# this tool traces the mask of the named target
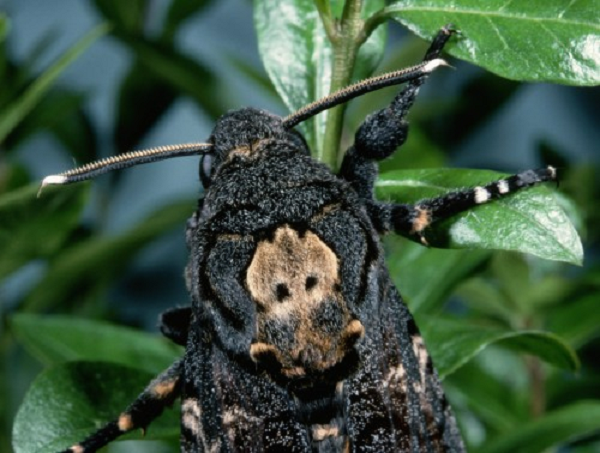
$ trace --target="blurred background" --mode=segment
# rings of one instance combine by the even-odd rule
[[[117,23],[109,34],[98,39],[61,73],[54,87],[0,142],[0,197],[53,174],[96,159],[133,149],[206,140],[218,115],[242,106],[259,107],[281,115],[288,113],[267,78],[258,55],[250,0],[134,1],[123,15],[109,1],[58,0],[0,0],[0,11],[6,15],[8,30],[0,45],[0,108],[19,98],[33,80],[98,24],[108,20]],[[12,420],[30,384],[43,367],[12,331],[8,320],[13,313],[69,313],[80,317],[99,318],[155,332],[158,314],[164,309],[189,302],[182,276],[187,257],[184,239],[185,218],[192,212],[200,192],[196,158],[183,158],[139,167],[100,178],[92,184],[45,199],[63,210],[46,212],[44,197],[19,204],[18,216],[0,218],[0,238],[13,254],[0,263],[0,290],[2,375],[0,383],[0,451],[9,451]],[[597,253],[599,232],[599,186],[596,174],[600,162],[599,89],[541,84],[524,84],[500,79],[466,63],[450,59],[456,70],[438,71],[426,86],[412,116],[418,159],[408,151],[406,160],[410,166],[453,166],[492,169],[509,173],[550,164],[560,167],[564,178],[559,189],[575,200],[579,214],[576,220],[587,251],[584,268],[528,261],[533,273],[553,273],[561,279],[553,309],[565,301],[588,297],[587,308],[600,312],[589,299],[600,287]],[[570,387],[548,380],[547,406],[578,398],[599,398],[598,317],[593,315],[586,326],[571,346],[578,349],[584,365],[577,384],[569,373]],[[390,24],[387,52],[379,72],[417,62],[427,44],[405,32],[398,24]],[[355,102],[348,112],[347,142],[365,114],[390,100],[389,90]],[[489,276],[490,269],[482,265],[472,270],[473,277]],[[580,451],[600,447],[596,438],[588,439]],[[468,300],[472,287],[466,286],[461,297]],[[477,444],[477,425],[474,421],[472,439]],[[95,269],[85,255],[98,258]],[[66,249],[72,261],[64,263]],[[114,450],[129,451],[122,444]],[[20,228],[29,221],[37,225]],[[476,416],[466,415],[464,423]]]

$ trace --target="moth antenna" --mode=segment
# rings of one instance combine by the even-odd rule
[[[357,82],[309,104],[284,118],[283,123],[284,127],[291,128],[311,117],[325,110],[348,101],[369,92],[378,90],[385,87],[404,83],[429,74],[441,66],[450,66],[446,61],[440,58],[436,58],[411,67],[386,73]]]
[[[113,156],[78,167],[59,174],[46,176],[43,180],[38,194],[38,198],[45,186],[50,185],[66,184],[88,180],[100,175],[114,170],[126,168],[141,164],[149,163],[174,157],[178,157],[204,154],[212,149],[213,144],[205,143],[188,143],[190,144],[168,145],[125,153],[117,156]]]

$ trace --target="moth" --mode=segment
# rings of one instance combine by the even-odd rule
[[[153,380],[141,394],[117,418],[65,452],[79,453],[95,451],[128,431],[146,427],[179,397],[181,401],[181,452],[281,452],[462,452],[464,447],[457,425],[417,326],[387,272],[379,237],[389,232],[411,236],[427,245],[427,229],[432,223],[541,182],[557,180],[555,168],[531,170],[484,185],[409,204],[377,202],[373,194],[378,161],[391,155],[405,140],[408,131],[407,114],[427,76],[446,62],[439,57],[453,30],[447,26],[438,33],[420,64],[359,82],[307,106],[284,118],[249,107],[222,115],[207,142],[163,147],[125,154],[45,178],[42,185],[63,184],[89,179],[107,171],[178,156],[200,155],[199,175],[205,192],[187,225],[186,239],[190,254],[185,276],[192,306],[172,309],[161,315],[161,333],[186,349],[183,357]],[[407,84],[387,107],[367,117],[356,133],[354,143],[346,152],[338,175],[310,157],[310,150],[295,126],[320,112],[371,91],[401,83]]]

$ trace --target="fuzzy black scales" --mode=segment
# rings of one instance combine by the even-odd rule
[[[312,158],[303,138],[278,117],[262,111],[248,108],[228,113],[219,120],[207,144],[200,145],[205,152],[199,169],[206,192],[188,223],[186,237],[191,256],[185,273],[192,306],[168,311],[162,317],[161,331],[186,349],[184,357],[155,379],[130,407],[114,421],[66,451],[78,453],[94,451],[125,432],[145,427],[177,398],[181,399],[181,452],[460,452],[465,450],[456,423],[418,329],[387,273],[379,237],[389,231],[414,236],[426,244],[426,229],[431,223],[519,189],[556,178],[553,168],[526,172],[503,180],[411,205],[380,203],[373,196],[377,160],[387,157],[405,140],[407,129],[405,117],[428,73],[417,73],[388,107],[367,118],[356,134],[355,144],[347,151],[338,176]],[[425,57],[425,64],[437,58],[450,33],[443,28]]]

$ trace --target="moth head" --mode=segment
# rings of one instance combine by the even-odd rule
[[[266,111],[253,108],[244,108],[231,111],[219,118],[208,140],[212,147],[211,151],[202,156],[199,172],[202,183],[205,188],[209,186],[212,178],[218,168],[225,162],[233,161],[237,157],[242,159],[251,160],[259,156],[263,149],[263,145],[269,142],[289,142],[297,152],[308,155],[310,154],[307,144],[301,134],[294,130],[284,126],[282,118]]]
[[[293,143],[298,151],[304,153],[309,152],[305,142],[301,135],[292,129],[297,125],[323,111],[369,92],[417,79],[430,73],[440,66],[448,65],[441,59],[433,59],[409,68],[388,73],[358,82],[314,102],[283,118],[278,117],[265,111],[250,108],[246,108],[227,113],[219,119],[207,143],[196,143],[164,146],[123,154],[98,161],[55,175],[51,175],[43,179],[40,191],[48,184],[66,184],[91,179],[103,173],[136,165],[176,157],[194,155],[202,156],[200,167],[200,178],[205,188],[210,185],[211,179],[216,170],[232,152],[250,150],[260,142],[267,140],[285,140]]]

